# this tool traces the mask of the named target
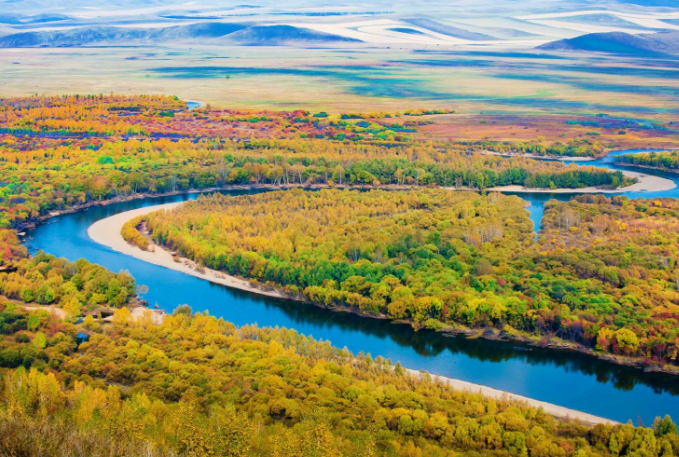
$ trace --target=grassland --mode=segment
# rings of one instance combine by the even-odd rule
[[[622,117],[670,121],[679,110],[679,69],[671,61],[651,63],[613,58],[561,57],[531,52],[415,50],[411,49],[335,48],[177,46],[172,48],[154,47],[32,49],[0,49],[0,64],[4,69],[0,77],[4,95],[76,93],[86,86],[89,93],[173,93],[184,99],[204,101],[218,107],[289,109],[320,109],[336,112],[385,110],[395,111],[414,106],[453,108],[462,113],[567,114],[588,116],[605,113]]]

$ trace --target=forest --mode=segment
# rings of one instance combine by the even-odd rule
[[[663,170],[672,171],[676,172],[679,168],[679,151],[673,151],[651,152],[646,153],[628,154],[616,156],[616,161],[621,164],[655,168]]]
[[[489,141],[461,142],[461,144],[467,144],[500,153],[522,154],[526,154],[544,157],[598,157],[604,155],[606,151],[604,145],[599,142],[588,139],[581,140],[572,140],[567,143],[557,142],[550,144],[545,144],[541,142],[526,143],[522,142],[507,142]]]
[[[317,304],[408,321],[418,327],[467,331],[490,327],[503,334],[547,343],[568,341],[607,355],[641,358],[649,363],[677,365],[676,202],[664,200],[636,204],[622,199],[581,199],[568,204],[550,203],[545,214],[545,227],[537,243],[521,199],[485,191],[503,184],[545,188],[618,187],[633,183],[621,173],[519,157],[498,157],[485,151],[558,155],[599,156],[602,146],[594,141],[470,143],[417,138],[418,129],[429,124],[429,116],[456,116],[453,110],[407,110],[400,113],[332,114],[303,111],[254,111],[187,107],[178,97],[103,95],[0,98],[0,453],[7,455],[90,455],[205,456],[218,455],[309,456],[665,456],[679,455],[677,428],[670,418],[658,419],[650,429],[625,425],[589,427],[572,421],[558,421],[542,411],[508,401],[495,401],[408,375],[400,365],[364,354],[355,355],[285,329],[235,328],[231,323],[181,307],[157,326],[148,314],[138,318],[131,314],[143,289],[127,271],[115,273],[82,259],[72,262],[41,252],[30,255],[21,242],[25,230],[63,212],[144,196],[235,187],[330,188],[313,192],[300,189],[235,199],[217,195],[183,206],[162,222],[156,214],[127,224],[124,236],[145,248],[151,241],[136,228],[145,221],[154,240],[212,267],[277,287]]]
[[[136,285],[134,280],[126,271],[115,274],[98,265],[91,264],[84,259],[72,262],[40,252],[30,258],[25,256],[17,259],[12,263],[12,270],[0,275],[0,295],[26,303],[34,303],[40,305],[55,305],[65,311],[69,319],[76,320],[87,311],[92,311],[101,306],[116,308],[127,305],[136,294]]]
[[[510,196],[420,189],[409,191],[296,190],[235,197],[214,194],[171,210],[153,213],[129,222],[125,231],[135,233],[134,227],[145,221],[153,241],[213,269],[276,286],[312,302],[329,307],[347,307],[362,314],[383,316],[438,330],[494,328],[507,338],[526,338],[546,344],[554,341],[606,354],[636,358],[649,363],[676,365],[679,346],[679,292],[678,288],[679,204],[674,200],[631,201],[625,197],[580,196],[570,202],[548,202],[543,223],[537,243],[521,198]]]
[[[0,226],[12,227],[22,222],[34,220],[48,212],[115,198],[124,198],[139,194],[156,194],[230,186],[256,186],[260,185],[293,186],[329,185],[336,186],[434,186],[482,189],[513,184],[545,188],[616,187],[630,183],[622,174],[593,168],[570,166],[521,158],[507,158],[478,154],[471,157],[465,153],[445,152],[430,144],[421,144],[399,149],[371,146],[337,145],[319,140],[267,140],[235,144],[226,141],[213,144],[183,140],[173,141],[165,139],[154,141],[131,140],[104,144],[97,150],[65,148],[24,151],[2,151],[0,165],[3,175],[3,185],[0,190]]]
[[[543,457],[632,456],[663,457],[679,455],[679,438],[676,424],[668,417],[656,419],[651,428],[638,428],[631,425],[597,425],[590,428],[572,420],[558,421],[540,410],[507,400],[488,400],[477,394],[455,390],[425,375],[414,377],[387,360],[341,350],[288,330],[246,326],[238,329],[224,321],[180,306],[158,326],[145,319],[132,320],[124,307],[115,313],[112,323],[100,324],[89,316],[80,327],[55,319],[42,310],[28,313],[10,302],[0,303],[0,364],[6,367],[10,352],[25,353],[22,365],[16,370],[1,369],[0,448],[7,455],[40,455],[65,456],[77,451],[92,457],[118,455],[175,456],[413,456],[528,456]],[[78,341],[80,331],[88,332],[88,342]]]
[[[482,189],[508,185],[544,188],[620,187],[634,182],[619,172],[520,158],[506,158],[483,154],[481,150],[448,142],[414,141],[409,142],[332,140],[312,132],[319,125],[311,125],[310,130],[299,131],[294,120],[303,118],[312,123],[320,121],[309,112],[260,113],[254,123],[243,113],[184,111],[183,104],[173,97],[152,97],[92,96],[88,97],[40,97],[24,99],[0,99],[0,227],[15,228],[38,220],[51,212],[142,194],[158,194],[232,186],[431,186]],[[269,126],[252,127],[263,122]]]
[[[615,188],[632,182],[620,173],[515,157],[509,158],[487,155],[455,142],[425,141],[394,142],[391,133],[384,139],[365,135],[369,129],[379,135],[389,128],[384,122],[368,122],[376,116],[391,120],[402,116],[455,115],[449,111],[413,110],[402,113],[376,113],[360,116],[322,116],[307,111],[275,112],[200,109],[188,111],[185,103],[175,97],[101,95],[39,96],[0,99],[0,271],[16,270],[14,263],[27,257],[15,230],[21,231],[53,215],[91,205],[143,196],[238,186],[412,187],[416,186],[484,189],[506,185],[549,188],[576,188],[592,186]],[[333,138],[319,134],[347,124],[362,134],[361,140]],[[410,130],[428,121],[404,121]]]

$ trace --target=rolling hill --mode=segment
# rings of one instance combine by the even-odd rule
[[[630,29],[646,29],[648,28],[636,23],[628,21],[614,14],[599,13],[597,14],[581,14],[572,16],[560,17],[559,16],[558,21],[563,22],[587,24],[591,25],[607,27]]]
[[[403,20],[403,22],[444,35],[456,38],[475,41],[492,40],[495,38],[479,33],[471,32],[467,30],[442,24],[433,20],[425,18],[409,18]]]
[[[202,42],[219,39],[229,43],[255,45],[276,45],[294,42],[313,43],[347,42],[356,40],[303,28],[283,25],[273,26],[251,26],[246,24],[211,22],[181,26],[161,28],[85,27],[54,31],[37,31],[16,33],[0,37],[0,48],[49,47],[70,47],[103,45],[166,44],[189,42]]]
[[[251,26],[225,36],[226,40],[244,45],[267,46],[272,46],[293,43],[322,43],[345,42],[360,42],[360,40],[355,39],[288,25],[270,25],[266,26]]]
[[[634,35],[622,32],[611,32],[609,33],[595,33],[583,35],[575,38],[556,41],[539,46],[536,49],[555,51],[575,51],[598,52],[639,56],[664,55],[679,55],[679,32],[662,32],[651,34]]]

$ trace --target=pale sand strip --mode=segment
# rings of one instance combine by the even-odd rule
[[[539,160],[552,161],[556,161],[587,162],[597,160],[596,158],[592,157],[559,156],[542,156],[534,154],[524,153],[520,154],[510,153],[505,153],[487,150],[480,152],[485,155],[501,156],[499,157],[511,158],[515,157],[528,158]]]
[[[42,305],[38,306],[22,305],[25,310],[32,311],[47,311],[52,315],[60,319],[66,319],[66,312],[61,308],[59,308],[54,305]]]
[[[167,315],[164,310],[152,309],[144,307],[136,307],[131,309],[131,317],[136,323],[148,317],[153,324],[158,325],[162,324],[164,320]]]
[[[501,186],[485,189],[489,191],[531,193],[603,193],[612,194],[630,192],[654,192],[670,190],[675,188],[676,184],[670,179],[660,177],[643,173],[628,171],[623,171],[626,177],[634,178],[638,178],[639,182],[630,186],[614,189],[602,189],[594,187],[590,187],[575,189],[543,189],[527,188],[519,185]]]
[[[131,318],[135,321],[139,321],[148,316],[153,324],[158,325],[162,324],[166,315],[166,312],[162,310],[151,309],[144,307],[139,306],[131,308]],[[66,319],[67,315],[65,310],[54,305],[41,305],[37,306],[21,305],[26,311],[46,311],[55,317],[62,320]],[[112,314],[102,320],[106,322],[111,322],[113,318]]]
[[[509,192],[524,193],[613,193],[636,192],[651,192],[664,191],[674,189],[676,185],[673,180],[644,173],[621,170],[626,177],[633,178],[637,178],[639,182],[632,185],[620,188],[607,190],[594,187],[589,187],[578,189],[543,189],[529,188],[517,185],[499,186],[487,189],[490,191]],[[484,151],[483,154],[505,157],[522,157],[535,159],[561,161],[586,162],[596,160],[595,158],[585,157],[547,157],[528,154],[519,154],[501,153],[493,151]]]
[[[123,225],[128,221],[138,216],[147,214],[155,211],[172,209],[183,202],[166,204],[151,206],[121,213],[96,222],[87,229],[88,236],[96,242],[109,247],[118,252],[155,264],[219,284],[268,296],[283,297],[283,295],[273,291],[264,291],[253,286],[247,281],[227,275],[215,270],[205,269],[205,273],[200,273],[190,266],[175,261],[173,257],[168,251],[153,244],[153,251],[144,251],[127,243],[122,237],[121,232]],[[485,397],[499,400],[507,399],[525,403],[533,407],[541,408],[549,414],[561,419],[575,419],[588,424],[596,424],[603,423],[616,424],[617,422],[515,394],[464,381],[436,375],[430,375],[432,379],[448,384],[454,389],[478,393]],[[419,377],[423,372],[407,369],[410,374]],[[141,308],[139,312],[145,311]]]
[[[433,381],[438,381],[447,384],[456,390],[465,391],[472,393],[480,393],[483,397],[498,400],[510,400],[527,404],[536,408],[541,408],[547,413],[559,419],[574,419],[587,424],[609,424],[614,425],[620,423],[615,421],[541,401],[499,390],[485,386],[464,381],[428,373],[424,371],[418,371],[410,369],[405,369],[408,373],[418,378],[427,374],[431,377]]]
[[[126,242],[121,235],[122,226],[128,221],[136,217],[160,210],[168,210],[178,206],[183,202],[176,202],[167,204],[145,207],[117,214],[108,218],[97,221],[88,228],[87,232],[89,237],[96,242],[109,247],[114,250],[150,263],[174,270],[218,284],[273,297],[284,298],[282,293],[272,290],[263,290],[254,286],[248,281],[228,275],[220,271],[204,268],[204,272],[198,271],[195,264],[187,259],[179,259],[178,263],[170,252],[154,244],[150,244],[151,251],[145,251]]]

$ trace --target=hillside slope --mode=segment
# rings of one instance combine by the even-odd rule
[[[657,55],[674,55],[679,54],[679,32],[663,32],[651,34],[634,35],[622,32],[610,32],[608,33],[595,33],[583,35],[575,38],[556,41],[539,46],[536,49],[559,51],[576,51],[599,52],[640,56]]]
[[[247,45],[276,45],[285,44],[293,42],[306,43],[361,42],[355,39],[288,25],[270,25],[268,26],[253,26],[240,30],[225,37],[229,41]]]
[[[460,28],[450,26],[425,18],[408,18],[403,21],[409,24],[420,27],[440,34],[462,39],[478,41],[489,40],[493,40],[493,37],[479,33],[473,32]]]
[[[0,38],[0,48],[51,47],[65,47],[92,46],[108,44],[122,45],[141,44],[166,44],[221,39],[225,38],[229,42],[240,44],[274,45],[292,42],[357,42],[357,40],[291,26],[250,26],[246,24],[211,22],[207,23],[168,27],[159,29],[111,27],[85,27],[65,30],[38,32],[26,32],[10,34]]]

